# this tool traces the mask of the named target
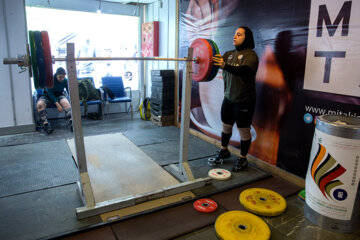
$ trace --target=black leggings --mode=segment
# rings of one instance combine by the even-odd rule
[[[229,125],[234,126],[232,125],[236,122],[238,128],[246,128],[250,127],[255,108],[255,102],[249,103],[234,103],[229,100],[225,97],[222,104],[221,111],[221,119],[223,123]]]

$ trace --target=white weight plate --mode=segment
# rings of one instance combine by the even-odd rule
[[[211,169],[208,173],[209,177],[210,177],[217,180],[226,180],[230,178],[231,177],[231,173],[227,170],[225,169],[218,168],[214,169]]]

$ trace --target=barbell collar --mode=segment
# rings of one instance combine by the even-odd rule
[[[3,64],[18,64],[18,59],[16,58],[3,58]]]
[[[16,64],[20,67],[24,67],[22,66],[28,67],[29,63],[29,57],[28,59],[27,55],[18,55],[18,57],[16,58],[4,58],[3,60],[3,64]]]

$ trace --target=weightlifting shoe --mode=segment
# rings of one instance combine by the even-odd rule
[[[248,164],[247,158],[246,157],[244,158],[239,158],[241,157],[237,158],[237,160],[232,170],[234,171],[232,172],[238,172],[246,168]]]
[[[231,156],[231,155],[228,149],[225,150],[221,149],[217,155],[216,158],[209,158],[208,161],[208,165],[212,167],[215,166],[224,164],[223,163],[224,159],[230,158]]]
[[[51,126],[49,122],[47,123],[46,123],[42,126],[44,126],[44,129],[48,136],[49,135],[54,131],[54,130],[52,126]]]

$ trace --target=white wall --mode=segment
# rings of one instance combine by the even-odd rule
[[[33,131],[35,127],[34,125],[31,98],[31,85],[28,70],[19,74],[20,68],[16,65],[6,65],[2,64],[3,58],[15,57],[26,54],[27,32],[26,28],[25,7],[24,0],[0,0],[0,57],[1,61],[0,66],[0,84],[1,88],[0,101],[0,107],[1,111],[0,118],[0,135]]]
[[[176,50],[176,29],[177,31],[176,22],[176,0],[170,0],[166,1],[158,1],[148,5],[146,9],[145,18],[145,22],[159,21],[159,57],[175,58]],[[146,61],[146,72],[145,76],[146,80],[146,96],[151,96],[151,70],[162,69],[170,69],[175,70],[175,61]]]

